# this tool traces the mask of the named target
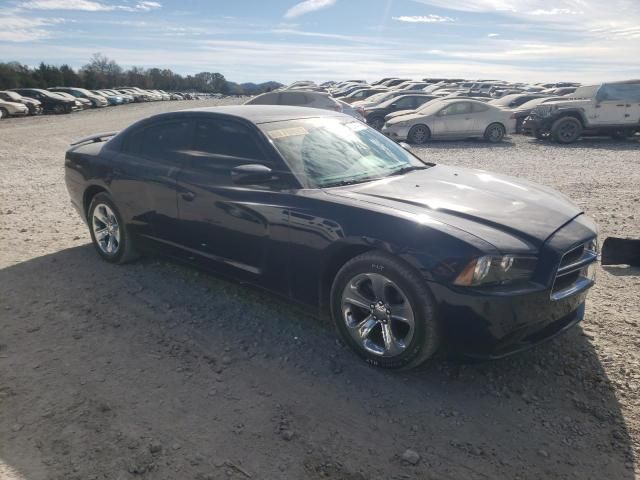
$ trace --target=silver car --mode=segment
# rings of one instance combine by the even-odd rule
[[[405,115],[401,115],[388,120],[382,128],[382,133],[397,141],[406,141],[416,144],[422,144],[431,139],[449,139],[481,137],[492,143],[501,142],[505,135],[515,132],[515,120],[510,112],[476,100],[451,98],[429,103],[419,111],[409,112]]]

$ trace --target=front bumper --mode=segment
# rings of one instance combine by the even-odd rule
[[[542,133],[550,133],[553,122],[553,117],[547,117],[543,118],[536,115],[531,114],[526,117],[522,123],[522,133],[529,135],[534,135]]]
[[[407,139],[409,131],[411,127],[409,126],[397,126],[393,125],[389,126],[385,124],[381,131],[384,135],[396,141],[402,141]]]
[[[584,318],[585,304],[588,290],[594,285],[596,255],[586,251],[578,262],[570,255],[597,236],[595,225],[585,215],[581,215],[553,235],[540,247],[538,263],[530,281],[516,290],[512,287],[496,288],[469,288],[433,283],[429,285],[437,303],[436,307],[441,321],[447,349],[454,353],[476,358],[494,359],[510,355],[544,342],[560,334],[580,322]],[[574,279],[569,272],[588,272],[587,278],[577,274]]]

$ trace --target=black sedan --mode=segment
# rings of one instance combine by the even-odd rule
[[[188,263],[228,275],[329,313],[345,343],[371,364],[389,368],[417,366],[441,349],[486,358],[505,356],[555,336],[582,320],[587,290],[593,285],[597,246],[595,225],[580,209],[558,192],[532,183],[486,172],[426,163],[366,125],[340,113],[296,107],[268,106],[232,106],[189,110],[158,115],[139,121],[119,133],[98,134],[76,142],[66,154],[66,184],[73,204],[87,224],[97,253],[108,262],[124,263],[144,252],[161,252]]]
[[[66,99],[46,90],[35,88],[17,88],[11,90],[23,96],[29,97],[37,100],[41,102],[44,113],[54,113],[59,114],[66,113],[70,113],[75,110],[79,110],[80,108],[76,106],[75,101]]]
[[[385,116],[391,113],[403,110],[414,110],[436,97],[432,95],[424,94],[411,94],[409,95],[403,95],[393,98],[373,107],[365,108],[364,115],[367,123],[377,130],[381,130],[385,122]]]

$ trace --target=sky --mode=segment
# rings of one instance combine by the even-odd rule
[[[389,75],[417,79],[440,76],[534,82],[549,81],[575,81],[590,83],[640,77],[640,0],[250,0],[0,0],[0,61],[15,61],[34,66],[41,62],[82,67],[94,52],[101,52],[125,67],[135,66],[169,68],[181,75],[207,71],[221,72],[227,79],[239,82],[276,80],[286,83],[296,80],[378,79]]]

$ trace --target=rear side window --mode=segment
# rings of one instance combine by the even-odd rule
[[[483,104],[472,103],[472,109],[473,113],[476,113],[483,112],[487,111],[489,107]]]
[[[277,93],[266,93],[253,98],[246,102],[246,104],[253,105],[272,105],[277,104]]]
[[[394,103],[397,108],[412,108],[415,106],[415,102],[414,97],[404,97],[397,99]]]
[[[598,90],[597,97],[597,101],[621,101],[640,102],[640,83],[638,84],[605,84]]]
[[[189,146],[192,122],[188,120],[174,120],[172,121],[167,121],[141,128],[128,135],[125,146],[125,151],[132,155],[136,155],[158,160],[170,161],[174,160],[178,161],[178,156],[186,150]]]
[[[282,105],[300,106],[305,104],[310,103],[305,95],[301,93],[291,92],[285,92],[280,94],[279,103]]]
[[[246,126],[238,122],[221,119],[203,119],[197,121],[193,149],[196,156],[201,154],[212,155],[219,155],[247,159],[264,160],[264,155],[260,147],[259,140],[257,133]]]

